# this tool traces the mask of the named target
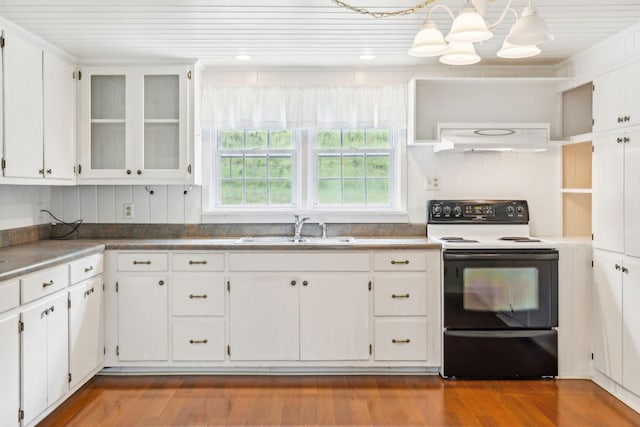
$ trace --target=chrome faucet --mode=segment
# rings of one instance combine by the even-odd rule
[[[301,235],[302,229],[306,221],[307,221],[311,218],[309,217],[305,217],[301,218],[297,213],[295,216],[294,214],[294,234],[293,241],[296,242],[300,242],[302,239]]]

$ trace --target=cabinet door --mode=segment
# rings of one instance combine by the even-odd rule
[[[640,310],[638,310],[638,303],[640,300],[640,259],[636,258],[624,257],[623,284],[623,294],[622,311],[623,315],[622,334],[622,357],[623,375],[622,382],[623,386],[637,395],[640,395]]]
[[[628,120],[624,122],[625,126],[634,125],[640,123],[640,100],[638,96],[640,92],[640,79],[638,79],[638,75],[640,75],[640,62],[636,61],[624,68],[625,76],[625,97],[626,95],[624,115]]]
[[[638,184],[640,184],[640,131],[626,133],[625,137],[628,138],[628,142],[624,144],[625,155],[624,172],[625,176],[624,189],[624,217],[625,219],[624,246],[625,254],[633,256],[640,257],[640,216],[640,193],[638,190]]]
[[[3,157],[6,161],[6,167],[4,173],[5,177],[14,177],[35,178],[42,177],[43,159],[43,97],[42,50],[32,44],[5,32],[5,45],[3,49],[4,63],[4,102],[5,152]]]
[[[47,381],[48,360],[47,355],[47,319],[51,303],[47,301],[22,312],[22,320],[24,324],[24,330],[22,334],[22,350],[21,355],[22,377],[22,408],[24,412],[24,423],[27,424],[46,409],[48,388]]]
[[[74,288],[69,294],[71,305],[69,312],[69,363],[72,380],[70,385],[72,388],[79,383],[88,375],[102,364],[104,355],[104,330],[103,323],[104,315],[102,281],[101,277],[96,277]]]
[[[0,354],[0,377],[2,381],[0,388],[0,415],[1,425],[9,427],[19,425],[17,414],[20,407],[20,360],[19,335],[17,327],[18,323],[18,315],[16,314],[0,319]]]
[[[143,102],[144,119],[140,126],[141,135],[135,139],[142,142],[136,145],[136,174],[140,171],[142,177],[153,178],[184,178],[188,175],[187,168],[187,113],[187,67],[162,67],[155,70],[144,70],[141,76],[143,93],[139,95]]]
[[[75,176],[74,170],[75,156],[75,83],[73,76],[74,66],[64,60],[45,51],[43,64],[44,74],[44,164],[45,178],[50,179],[73,180]]]
[[[69,391],[69,385],[68,376],[69,372],[68,319],[68,295],[64,293],[50,300],[49,307],[50,311],[47,316],[47,381],[48,387],[47,400],[47,404],[51,405]]]
[[[622,383],[622,299],[621,256],[598,250],[594,250],[593,258],[594,262],[593,274],[594,284],[593,304],[594,358],[594,367],[618,383]]]
[[[81,95],[79,99],[80,104],[79,108],[80,122],[78,144],[78,155],[80,167],[79,178],[130,178],[133,173],[133,141],[134,135],[130,120],[134,116],[133,99],[134,95],[130,88],[130,72],[123,68],[95,68],[87,67],[82,70],[80,85]]]
[[[230,332],[231,360],[299,360],[299,354],[299,278],[286,273],[276,274],[257,274],[239,274],[230,276]]]
[[[622,143],[623,133],[611,133],[604,135],[600,135],[594,138],[593,143],[594,147],[592,177],[593,186],[592,203],[593,210],[592,215],[594,239],[593,244],[594,248],[604,249],[619,252],[624,252],[624,210],[623,206],[624,164],[624,143]]]
[[[593,131],[597,132],[620,127],[619,118],[624,116],[625,108],[625,71],[622,69],[605,74],[594,79],[593,108],[593,119],[594,117]]]
[[[118,335],[119,361],[159,361],[168,359],[168,281],[166,276],[156,275],[152,276],[121,276],[118,281]]]
[[[369,360],[369,306],[370,296],[368,275],[362,274],[355,275],[347,274],[336,275],[332,274],[315,274],[302,277],[300,293],[300,360]]]

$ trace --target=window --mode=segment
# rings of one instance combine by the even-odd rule
[[[278,131],[258,130],[224,130],[219,132],[218,151],[218,172],[219,179],[218,206],[294,206],[293,190],[294,186],[294,145],[291,131],[285,130]]]
[[[392,206],[392,199],[391,182],[394,151],[390,131],[377,129],[343,130],[318,130],[317,135],[314,157],[316,164],[316,206]]]

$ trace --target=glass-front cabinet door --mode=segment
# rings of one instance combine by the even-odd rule
[[[82,70],[80,106],[81,125],[79,147],[79,181],[87,183],[101,183],[95,179],[106,179],[105,183],[131,182],[148,183],[189,183],[191,175],[188,138],[188,67],[88,67]]]

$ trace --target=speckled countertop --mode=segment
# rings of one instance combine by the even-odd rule
[[[440,244],[425,238],[390,237],[388,238],[360,238],[350,241],[312,239],[306,242],[296,243],[266,238],[256,238],[256,240],[238,243],[238,238],[214,239],[103,239],[58,241],[46,240],[0,248],[0,281],[3,281],[105,250],[248,250],[360,250],[383,249],[440,249]]]
[[[106,245],[98,241],[78,240],[62,241],[44,240],[23,244],[8,246],[0,248],[0,282],[45,268],[80,258],[95,253],[103,251]]]

